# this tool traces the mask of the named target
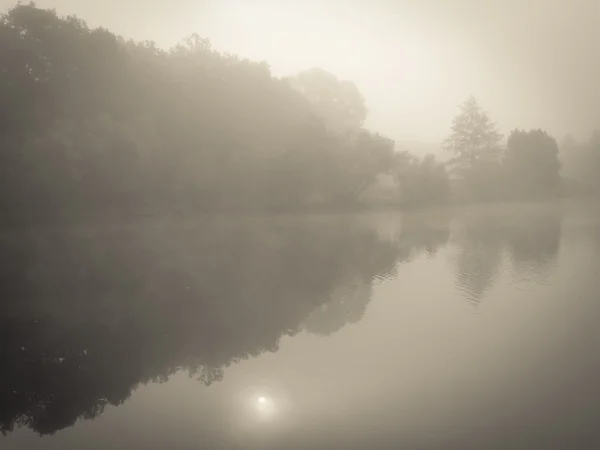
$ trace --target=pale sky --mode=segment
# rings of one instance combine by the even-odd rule
[[[600,27],[596,27],[600,16],[600,0],[251,0],[37,0],[39,7],[54,7],[62,14],[75,13],[93,26],[101,25],[126,37],[152,40],[167,48],[194,31],[212,40],[214,49],[269,62],[275,75],[287,75],[316,66],[355,82],[365,97],[370,112],[367,127],[396,139],[437,142],[447,135],[458,104],[473,93],[505,134],[512,128],[545,128],[559,139],[569,132],[584,136],[600,123]],[[5,11],[17,2],[10,0],[0,0],[0,10]]]

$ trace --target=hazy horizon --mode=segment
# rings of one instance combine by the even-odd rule
[[[440,0],[421,2],[406,0],[394,2],[380,0],[370,3],[355,1],[340,4],[332,1],[276,2],[268,0],[240,2],[236,0],[198,1],[177,0],[154,4],[133,0],[125,6],[115,0],[38,0],[37,6],[55,8],[59,14],[76,14],[93,27],[102,26],[127,38],[156,41],[160,47],[170,47],[194,31],[210,39],[215,49],[255,60],[267,60],[275,76],[286,76],[317,66],[356,83],[365,98],[369,112],[366,127],[400,141],[438,142],[447,135],[459,103],[472,94],[478,99],[504,134],[515,128],[545,128],[559,140],[568,132],[585,139],[596,126],[596,110],[600,93],[593,80],[599,78],[599,67],[591,57],[600,45],[591,22],[600,9],[594,1],[534,0],[522,5],[515,0],[482,2],[463,0],[449,4]],[[0,7],[4,13],[16,4],[13,0],[0,0]]]
[[[362,448],[592,450],[600,449],[600,434],[594,424],[600,410],[600,362],[595,351],[600,335],[597,279],[600,272],[600,126],[595,109],[600,99],[592,22],[600,8],[590,1],[478,2],[471,0],[345,2],[191,1],[41,0],[35,3],[0,0],[0,99],[0,439],[5,450],[54,449],[344,449]]]

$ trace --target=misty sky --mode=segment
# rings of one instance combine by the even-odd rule
[[[583,136],[600,124],[597,111],[600,107],[600,27],[596,26],[600,16],[600,0],[241,0],[37,0],[38,7],[55,7],[60,14],[75,13],[93,26],[101,25],[126,37],[155,40],[159,45],[169,47],[193,31],[210,38],[217,50],[233,52],[249,58],[268,61],[275,75],[286,75],[317,65],[343,78],[354,80],[366,98],[370,112],[368,126],[395,139],[437,142],[447,134],[458,104],[471,94],[476,96],[504,133],[513,128],[545,128],[560,139],[568,132]],[[17,3],[13,0],[0,0],[2,12]]]

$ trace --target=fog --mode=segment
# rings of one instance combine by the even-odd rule
[[[600,449],[596,420],[600,411],[598,341],[598,275],[600,271],[600,130],[596,23],[600,7],[591,1],[425,1],[325,2],[48,0],[17,4],[0,0],[0,431],[2,449],[322,448],[521,449]]]
[[[276,75],[288,75],[316,66],[355,82],[366,97],[370,114],[367,125],[399,141],[414,140],[437,144],[444,137],[457,104],[469,95],[474,95],[486,106],[505,133],[516,127],[545,128],[559,139],[569,132],[585,138],[597,125],[597,107],[600,95],[597,81],[600,75],[597,59],[600,43],[595,19],[600,13],[600,5],[593,0],[531,0],[524,2],[509,0],[350,1],[306,1],[242,0],[147,2],[132,0],[125,3],[114,0],[41,0],[36,3],[43,7],[55,7],[62,14],[75,13],[95,26],[102,25],[119,34],[139,40],[155,40],[160,46],[169,47],[194,31],[211,39],[216,49],[235,53],[254,60],[267,60]],[[2,0],[0,6],[3,11],[15,2]]]
[[[277,210],[377,206],[414,207],[482,201],[542,199],[594,195],[599,191],[600,143],[595,132],[595,59],[590,57],[595,39],[585,39],[595,7],[593,3],[546,5],[540,15],[540,5],[459,3],[453,4],[376,4],[372,6],[299,3],[288,10],[265,3],[171,4],[162,8],[132,3],[124,10],[108,3],[64,2],[55,5],[48,2],[9,9],[4,17],[2,110],[5,146],[13,150],[3,153],[4,192],[1,199],[8,221],[94,214],[193,213],[220,210]]]

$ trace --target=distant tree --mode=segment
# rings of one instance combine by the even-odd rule
[[[449,152],[455,155],[451,163],[459,172],[475,168],[478,163],[495,161],[499,160],[499,146],[502,136],[497,130],[495,124],[477,102],[476,98],[472,96],[460,106],[460,112],[454,119],[451,127],[452,133],[444,142],[443,146]]]
[[[556,139],[548,135],[545,131],[540,129],[528,131],[513,130],[508,139],[505,161],[507,185],[518,198],[537,198],[558,195],[561,184],[560,170],[561,166],[558,157],[559,150]]]
[[[484,110],[480,107],[475,98],[472,96],[460,106],[460,113],[455,117],[451,129],[453,133],[443,142],[443,147],[454,156],[447,164],[453,176],[459,183],[455,185],[459,198],[479,200],[494,200],[502,196],[502,184],[500,159],[501,155],[500,143],[502,136],[498,131],[495,124]]]

